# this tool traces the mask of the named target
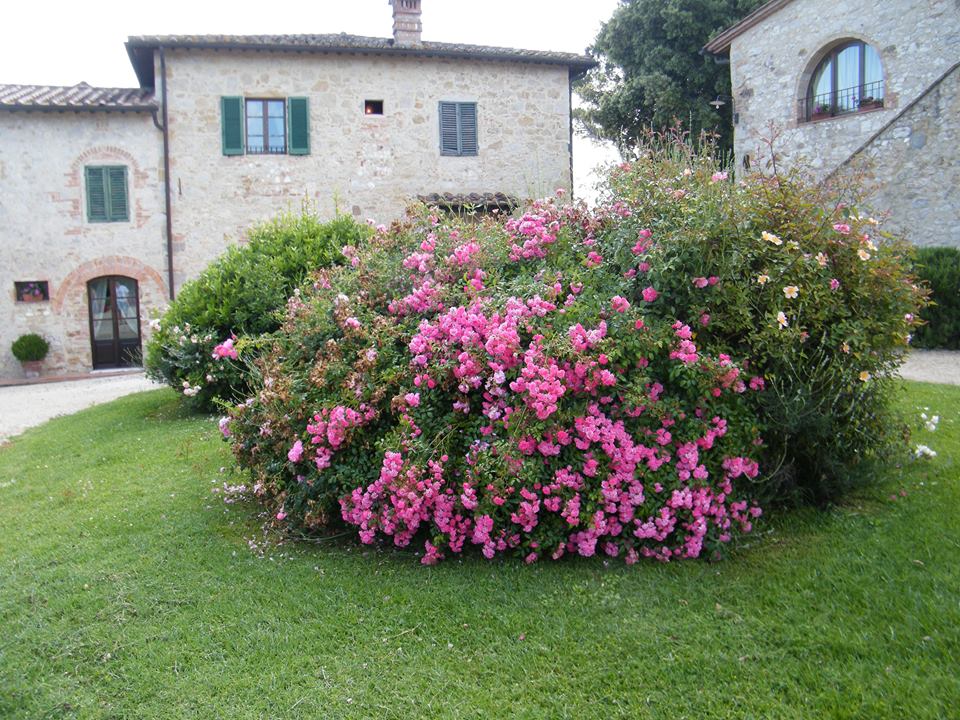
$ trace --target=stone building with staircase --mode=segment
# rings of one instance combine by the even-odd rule
[[[161,310],[185,280],[195,276],[231,243],[242,242],[245,228],[287,209],[299,210],[305,199],[324,216],[344,213],[385,222],[402,214],[406,206],[419,198],[457,205],[469,202],[501,207],[572,184],[571,80],[593,65],[589,58],[574,54],[422,41],[420,0],[393,0],[393,38],[332,35],[130,37],[125,46],[140,88],[0,86],[0,380],[23,376],[9,346],[22,333],[37,332],[52,344],[43,374],[79,373],[138,364],[150,317]]]
[[[886,227],[920,245],[960,245],[960,5],[954,0],[889,0],[880,4],[871,0],[770,0],[735,25],[717,34],[703,49],[721,62],[729,63],[732,83],[736,161],[746,167],[771,154],[764,139],[777,136],[772,147],[781,168],[803,161],[822,179],[856,168],[867,170],[871,193],[868,199],[872,213],[890,213]]]

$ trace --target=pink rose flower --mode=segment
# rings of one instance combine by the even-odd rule
[[[297,440],[288,452],[288,460],[292,463],[296,463],[301,460],[303,452],[303,444],[301,440]]]
[[[214,348],[212,355],[212,359],[222,359],[227,358],[234,359],[238,359],[238,354],[234,346],[234,342],[233,338],[229,338]]]

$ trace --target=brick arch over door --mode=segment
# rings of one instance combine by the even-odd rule
[[[121,276],[135,279],[138,284],[142,339],[144,344],[149,336],[148,323],[151,311],[163,308],[168,301],[166,285],[158,271],[135,258],[124,256],[106,256],[80,264],[55,289],[51,302],[51,309],[62,318],[65,331],[64,346],[69,365],[91,367],[93,362],[91,346],[87,283],[92,279],[105,276]]]
[[[167,288],[163,278],[158,271],[135,258],[127,256],[107,256],[83,263],[67,275],[56,290],[52,299],[51,308],[58,313],[62,313],[67,299],[75,300],[78,296],[85,299],[86,283],[93,278],[113,275],[135,278],[141,285],[141,294],[145,293],[147,284],[151,285],[151,290],[161,299],[167,297]]]

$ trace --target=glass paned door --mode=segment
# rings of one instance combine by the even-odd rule
[[[141,347],[138,287],[137,281],[131,278],[112,276],[93,279],[88,284],[90,330],[94,368],[125,367],[141,365]]]

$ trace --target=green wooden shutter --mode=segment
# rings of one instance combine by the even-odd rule
[[[226,156],[242,155],[244,153],[243,128],[244,115],[243,108],[243,97],[221,97],[222,153]]]
[[[439,102],[439,109],[440,135],[440,149],[442,155],[460,155],[459,139],[457,124],[457,104],[452,102]]]
[[[104,168],[98,167],[86,167],[85,172],[87,203],[87,214],[89,222],[108,222],[107,197]]]
[[[474,156],[478,154],[477,117],[477,108],[476,103],[462,103],[458,104],[459,116],[460,144],[460,154],[466,156]]]
[[[308,98],[302,97],[290,97],[287,101],[288,139],[288,154],[293,155],[310,155]]]
[[[122,166],[104,168],[108,183],[108,205],[109,211],[108,216],[110,221],[128,221],[129,215],[127,189],[127,168]]]

